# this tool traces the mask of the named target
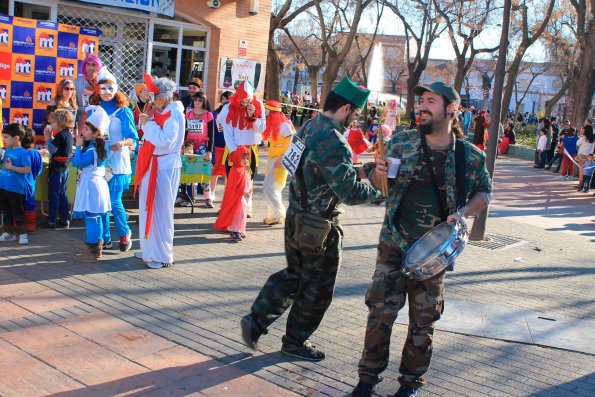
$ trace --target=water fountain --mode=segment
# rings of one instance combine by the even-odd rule
[[[376,104],[378,103],[380,93],[381,93],[384,87],[384,72],[383,49],[381,43],[376,43],[374,46],[370,63],[368,75],[368,87],[371,92],[371,99],[374,99],[373,103]]]

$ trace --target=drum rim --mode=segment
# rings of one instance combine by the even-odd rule
[[[409,268],[421,265],[425,263],[429,260],[434,260],[436,255],[441,255],[445,250],[452,242],[458,238],[458,233],[452,233],[455,231],[457,225],[454,223],[442,222],[427,232],[421,237],[410,247],[405,256],[404,267]],[[448,226],[450,229],[449,237],[437,248],[429,253],[424,260],[417,262],[413,262],[409,261],[410,255],[418,245],[422,242],[424,238],[432,233],[439,227],[444,225]]]

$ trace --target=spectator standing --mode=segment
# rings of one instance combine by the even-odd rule
[[[212,168],[210,185],[211,195],[211,199],[214,203],[216,199],[216,190],[218,178],[221,177],[226,178],[226,172],[225,165],[223,162],[223,158],[225,150],[225,140],[223,126],[217,120],[219,114],[224,106],[227,105],[232,94],[232,91],[224,91],[220,97],[220,105],[213,113],[213,117],[215,122],[214,141],[214,145],[212,159],[213,168]]]
[[[74,82],[74,86],[76,89],[76,102],[78,106],[77,118],[76,119],[77,123],[82,125],[84,122],[83,118],[86,117],[85,110],[89,103],[90,98],[95,92],[97,85],[97,80],[98,74],[103,65],[100,59],[95,55],[91,54],[84,59],[81,66],[83,74],[81,72]]]
[[[575,130],[571,129],[568,134],[568,135],[561,139],[564,149],[564,156],[562,160],[561,171],[561,175],[558,179],[566,179],[571,180],[573,179],[574,171],[573,162],[570,160],[575,158],[577,154],[577,146],[578,138],[575,134]]]
[[[31,164],[29,156],[26,151],[21,145],[21,141],[24,137],[26,132],[25,127],[17,123],[13,123],[8,125],[2,132],[3,137],[3,141],[6,147],[0,157],[1,168],[0,169],[0,210],[2,211],[4,219],[4,232],[0,237],[0,242],[5,242],[16,241],[18,236],[19,244],[29,244],[28,235],[26,231],[25,224],[23,205],[27,187],[26,175],[31,172]]]
[[[475,123],[475,128],[474,133],[473,142],[479,149],[483,151],[485,147],[484,143],[485,133],[485,129],[487,126],[487,121],[485,115],[486,115],[486,111],[482,109],[479,113],[474,119]]]
[[[71,130],[74,125],[75,119],[71,111],[64,109],[56,109],[49,117],[49,121],[51,128],[45,130],[45,134],[47,147],[50,154],[50,159],[48,169],[48,197],[49,205],[47,221],[44,226],[51,229],[58,227],[68,228],[70,224],[70,214],[69,203],[67,193],[67,183],[69,175],[69,166],[72,154],[73,140]]]
[[[57,84],[56,95],[48,105],[46,108],[43,125],[44,130],[49,127],[49,117],[56,109],[63,109],[71,112],[73,116],[76,119],[78,113],[77,96],[74,81],[67,79],[63,79]]]
[[[30,128],[26,128],[25,135],[21,142],[22,147],[25,149],[30,159],[31,165],[31,172],[25,175],[27,183],[26,188],[24,201],[23,205],[24,209],[24,214],[27,232],[30,233],[34,232],[36,228],[36,208],[35,191],[37,178],[43,172],[43,165],[42,158],[38,150],[34,149],[35,137],[35,132]]]
[[[595,167],[594,156],[593,154],[589,154],[585,162],[581,167],[582,173],[582,178],[581,183],[578,190],[589,194],[591,182]]]

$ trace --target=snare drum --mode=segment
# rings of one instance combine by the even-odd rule
[[[452,264],[465,247],[467,242],[467,229],[464,220],[450,224],[445,222],[440,224],[428,232],[414,243],[408,251],[404,259],[403,266],[403,271],[406,275],[415,280],[424,280],[432,277],[438,274]]]

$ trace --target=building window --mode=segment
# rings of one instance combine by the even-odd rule
[[[14,16],[32,19],[41,20],[51,20],[51,7],[42,5],[32,4],[24,3],[26,2],[14,1]]]
[[[152,22],[152,46],[150,68],[151,74],[160,77],[168,77],[175,81],[182,90],[186,89],[187,83],[193,78],[200,78],[205,85],[206,62],[208,46],[206,30],[197,29],[196,25],[192,25],[184,23],[160,20]]]
[[[9,14],[9,4],[7,3],[3,3],[1,4],[0,5],[0,13],[7,15]]]

